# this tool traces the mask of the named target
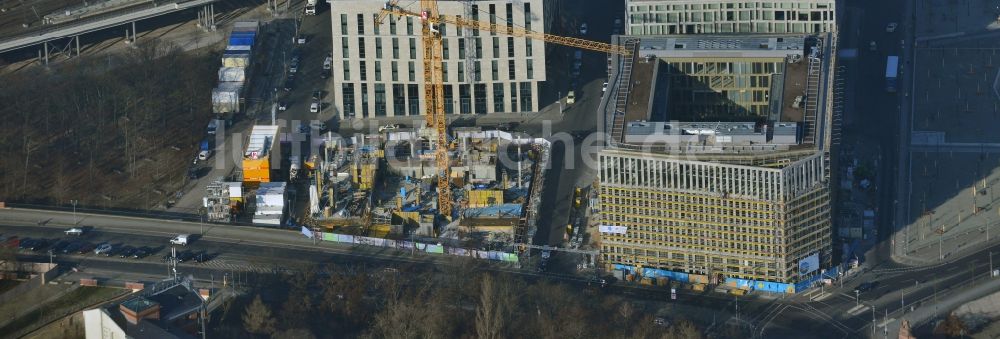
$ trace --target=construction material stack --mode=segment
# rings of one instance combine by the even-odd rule
[[[259,27],[258,21],[241,21],[234,23],[234,27],[230,35],[226,49],[222,57],[222,65],[218,71],[219,85],[213,90],[212,97],[213,112],[224,118],[240,112],[244,102],[243,96],[245,85],[249,77],[252,64],[252,57]]]

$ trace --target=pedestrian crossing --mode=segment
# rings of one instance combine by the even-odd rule
[[[277,265],[271,265],[252,263],[246,261],[229,259],[216,259],[200,263],[189,263],[193,266],[214,269],[225,271],[254,272],[257,273],[278,273],[287,271],[288,270]]]

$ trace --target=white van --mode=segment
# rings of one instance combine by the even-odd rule
[[[170,240],[170,243],[174,245],[178,245],[187,246],[190,235],[188,234],[180,234],[182,235],[178,235]]]

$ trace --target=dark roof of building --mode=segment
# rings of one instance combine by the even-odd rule
[[[160,304],[142,297],[136,297],[125,301],[120,304],[130,310],[136,313],[138,313],[156,306]]]

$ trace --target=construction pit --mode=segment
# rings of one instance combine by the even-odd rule
[[[309,184],[310,206],[307,217],[300,218],[301,225],[325,232],[389,239],[422,240],[464,248],[507,249],[516,244],[530,242],[534,223],[529,221],[534,213],[541,188],[533,184],[546,162],[538,160],[548,155],[545,139],[519,138],[507,132],[474,128],[455,128],[448,137],[449,173],[452,213],[448,216],[439,214],[438,177],[439,173],[435,159],[436,129],[418,127],[410,129],[391,129],[375,134],[357,134],[351,137],[327,136],[320,149],[318,162]]]

